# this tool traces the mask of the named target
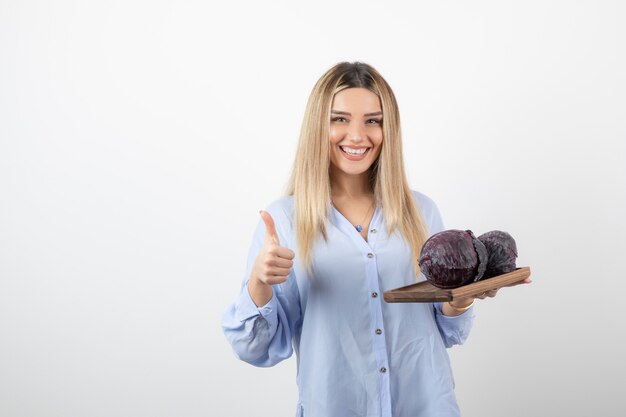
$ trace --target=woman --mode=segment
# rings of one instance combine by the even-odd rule
[[[409,188],[404,170],[398,106],[391,88],[377,71],[367,64],[342,62],[327,71],[315,85],[308,101],[293,169],[286,195],[270,204],[261,214],[251,245],[240,295],[222,316],[222,327],[237,357],[254,365],[268,367],[290,357],[295,349],[298,360],[299,398],[296,415],[319,417],[408,416],[459,416],[459,411],[454,393],[454,383],[446,348],[465,341],[472,325],[474,300],[470,298],[443,303],[385,303],[382,297],[384,291],[413,283],[422,279],[417,262],[422,244],[430,235],[444,229],[437,206],[428,196]],[[479,298],[493,297],[497,291],[490,291]]]

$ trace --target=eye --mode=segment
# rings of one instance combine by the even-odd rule
[[[382,119],[370,119],[368,120],[368,124],[380,124],[382,123]],[[374,123],[369,123],[370,122],[376,122]]]
[[[345,118],[339,116],[337,117],[331,118],[331,121],[339,121],[339,119],[346,120]]]

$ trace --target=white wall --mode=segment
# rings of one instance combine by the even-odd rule
[[[238,292],[258,211],[280,196],[290,171],[306,99],[318,76],[340,60],[360,60],[374,65],[392,85],[400,104],[406,161],[411,187],[430,195],[439,205],[447,228],[468,228],[480,233],[494,229],[508,230],[518,241],[519,265],[532,266],[533,285],[502,290],[499,295],[476,306],[477,320],[467,344],[450,349],[463,416],[621,415],[621,389],[625,383],[624,281],[626,160],[625,3],[617,1],[422,1],[281,2],[133,1],[3,1],[0,5],[0,416],[290,416],[296,408],[295,357],[270,369],[255,368],[235,359],[219,327],[219,315]]]

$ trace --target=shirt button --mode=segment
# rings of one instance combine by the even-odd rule
[[[377,335],[381,335],[382,334],[382,330],[380,329],[376,329],[376,331],[375,331]]]
[[[378,293],[374,291],[374,292],[371,293],[371,297],[374,298],[376,298],[378,295]]]
[[[370,232],[372,233],[376,233],[377,232],[376,229],[371,229]]]
[[[380,370],[381,373],[384,373],[388,370],[384,367],[381,367]]]
[[[367,256],[369,258],[373,258],[374,256],[374,254],[372,253],[368,253]]]

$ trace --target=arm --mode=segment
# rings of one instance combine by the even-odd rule
[[[231,345],[236,356],[240,359],[256,366],[266,367],[271,366],[291,356],[293,352],[292,342],[294,329],[300,317],[300,308],[299,295],[294,270],[292,269],[286,281],[280,284],[271,285],[267,303],[260,306],[256,305],[251,294],[253,283],[248,286],[255,260],[262,248],[266,232],[264,222],[260,219],[254,234],[248,255],[246,270],[238,298],[228,306],[221,319],[221,323],[225,336]],[[278,234],[282,236],[282,241],[288,241],[285,235],[289,223],[280,209],[271,206],[267,209],[277,221],[276,227]]]
[[[447,315],[442,310],[447,302],[443,303],[434,303],[433,308],[436,322],[445,346],[448,348],[454,345],[459,345],[464,343],[469,335],[475,316],[473,311],[474,307],[473,306],[464,312],[460,313],[454,313],[458,315]]]

